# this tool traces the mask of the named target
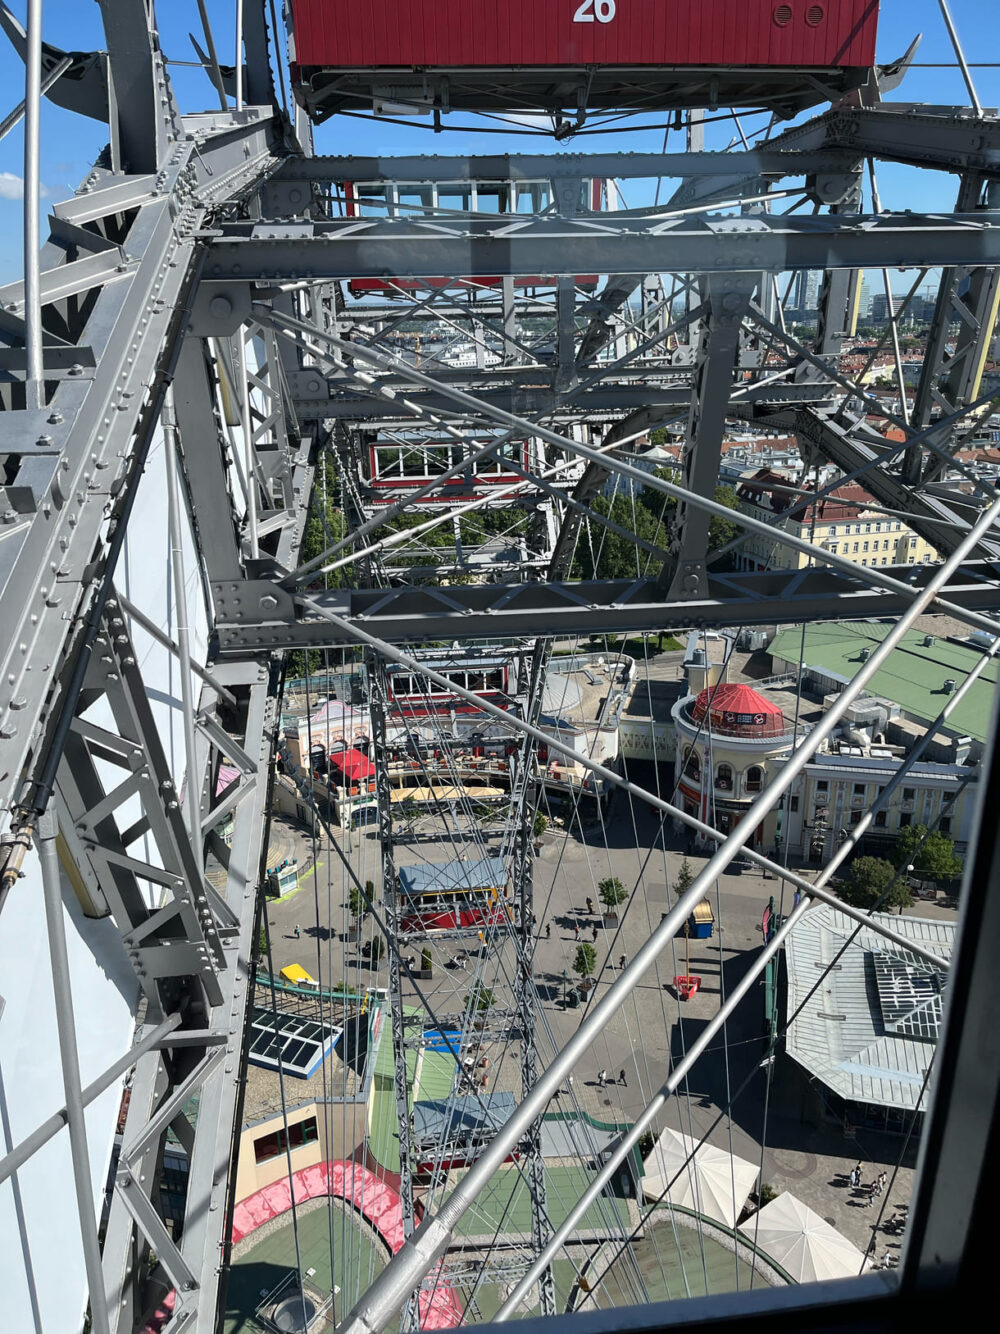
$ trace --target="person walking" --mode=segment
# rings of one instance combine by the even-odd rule
[[[883,1170],[880,1174],[879,1178],[881,1186],[884,1191],[887,1181],[887,1173]]]
[[[593,940],[596,944],[599,938],[599,929],[596,925],[593,928]]]
[[[294,938],[299,939],[301,935],[301,928],[297,923],[294,927]]]
[[[618,1081],[621,1086],[627,1087],[626,1072],[624,1068],[621,1068]]]
[[[546,938],[547,940],[551,938],[551,922],[546,924]]]
[[[619,962],[619,969],[624,970],[627,965],[627,955],[623,953],[620,957]]]
[[[594,906],[592,898],[588,896],[586,900],[586,905],[588,915],[592,915],[594,911]]]
[[[578,939],[580,930],[578,922],[575,922],[573,927],[574,933],[574,939]]]
[[[857,1184],[857,1175],[856,1168],[852,1167],[849,1174],[849,1180],[851,1188],[856,1188]]]

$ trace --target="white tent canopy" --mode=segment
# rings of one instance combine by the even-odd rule
[[[758,1175],[758,1166],[706,1143],[696,1148],[696,1140],[667,1128],[661,1134],[645,1162],[643,1189],[647,1198],[663,1198],[673,1204],[690,1209],[733,1228]]]
[[[866,1265],[865,1257],[859,1249],[799,1199],[785,1191],[741,1225],[740,1230],[796,1282],[810,1282],[858,1275]]]

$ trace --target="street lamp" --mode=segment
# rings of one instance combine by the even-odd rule
[[[562,1005],[563,1009],[567,1008],[568,973],[564,970],[562,973],[563,986]]]

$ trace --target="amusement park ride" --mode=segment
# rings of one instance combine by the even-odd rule
[[[0,24],[25,62],[25,278],[0,289],[0,571],[5,631],[0,648],[0,1069],[3,1328],[61,1334],[88,1318],[94,1334],[147,1328],[150,1255],[155,1253],[169,1334],[219,1328],[231,1245],[235,1157],[284,653],[350,647],[364,652],[371,689],[406,1244],[341,1326],[354,1334],[385,1329],[447,1252],[453,1229],[495,1168],[515,1157],[532,1182],[532,1240],[501,1321],[533,1290],[535,1310],[555,1316],[551,1260],[567,1231],[548,1222],[537,1126],[554,1092],[688,917],[918,614],[931,607],[992,633],[1000,603],[997,495],[956,455],[995,397],[982,381],[1000,302],[1000,121],[980,104],[956,39],[971,105],[941,108],[892,100],[914,55],[876,65],[877,0],[369,0],[290,0],[280,27],[274,2],[238,0],[236,64],[223,61],[200,0],[212,109],[188,113],[178,105],[150,0],[99,0],[106,49],[71,53],[41,40],[41,0],[30,0],[26,27],[2,4]],[[544,1070],[534,1048],[531,753],[568,748],[537,724],[551,637],[865,617],[894,618],[893,630],[735,831],[724,837],[586,756],[574,758],[601,779],[717,840],[718,851]],[[511,730],[511,922],[523,1085],[516,1107],[441,1209],[415,1213],[404,1072],[413,1038],[403,1008],[385,725],[405,685],[470,705]],[[708,1326],[754,1312],[783,1327],[911,1324],[990,1267],[980,1262],[1000,1063],[996,1034],[1000,897],[989,832],[969,853],[961,938],[905,1262],[891,1283],[870,1276],[845,1284],[837,1307],[795,1287],[734,1295],[697,1313]],[[707,549],[724,432],[731,421],[797,437],[804,459],[834,465],[941,552],[940,565],[864,570],[825,549],[806,570],[714,571]],[[611,114],[656,117],[685,139],[684,151],[379,157],[315,154],[312,126],[336,117],[344,150],[360,115],[446,131],[455,113],[539,118],[558,142],[583,134]],[[408,511],[449,524],[452,504],[498,510],[515,502],[556,515],[553,543],[529,530],[525,579],[410,581],[383,566],[384,528]],[[841,343],[855,331],[862,271],[904,268],[935,279],[937,301],[913,405],[903,391],[897,321],[885,331],[901,392],[890,410],[841,367]],[[612,533],[621,525],[593,503],[613,476],[677,502],[665,544],[629,534],[644,558],[634,578],[580,580],[572,559],[583,526]],[[40,98],[108,127],[109,143],[75,193],[51,205],[46,242],[37,253]],[[462,682],[410,646],[519,640],[529,662],[524,709],[514,712],[465,672]],[[878,204],[877,164],[927,169],[957,179],[954,212],[889,213]],[[306,564],[300,555],[319,457],[337,459],[347,531]],[[420,363],[389,336],[402,324],[452,324],[473,348],[469,358]],[[820,270],[817,333],[803,342],[785,321],[781,275]],[[671,419],[682,422],[681,480],[649,475],[630,446]],[[156,1193],[168,1129],[188,1152],[182,1225],[167,1229]],[[133,1068],[121,1152],[103,1217],[101,1205],[124,1074]],[[694,1316],[652,1308],[615,1314],[616,1327],[684,1323]],[[374,466],[394,445],[435,458],[426,470]],[[728,151],[705,151],[704,124],[727,115],[735,132]],[[662,202],[624,207],[620,190],[650,186],[670,181]],[[613,1149],[608,1176],[632,1149],[662,1098]],[[983,771],[983,810],[995,809],[1000,777],[995,756]],[[742,112],[766,111],[766,133],[745,138]],[[778,950],[799,908],[764,950]],[[229,847],[213,831],[232,816]]]

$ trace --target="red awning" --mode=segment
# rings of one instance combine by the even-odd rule
[[[345,750],[331,752],[329,758],[331,765],[342,773],[346,779],[352,782],[357,782],[375,776],[375,767],[363,753],[355,748]]]

